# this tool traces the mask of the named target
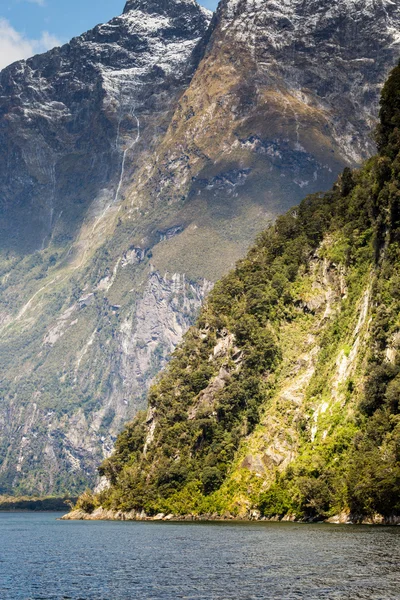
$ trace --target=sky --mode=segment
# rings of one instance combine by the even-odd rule
[[[97,25],[106,22],[123,11],[125,0],[0,0],[0,69],[17,60],[28,57],[61,44]],[[201,4],[211,9],[215,9],[218,0],[202,0]]]

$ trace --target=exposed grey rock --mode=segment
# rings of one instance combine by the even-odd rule
[[[306,2],[298,0],[222,0],[217,11],[222,43],[232,42],[237,45],[238,52],[251,52],[258,70],[254,73],[255,87],[268,82],[271,88],[292,93],[303,103],[326,112],[331,110],[334,120],[329,125],[343,155],[350,162],[357,163],[369,156],[374,150],[374,144],[370,134],[376,120],[380,90],[391,67],[396,65],[400,56],[400,5],[390,0],[313,0]],[[302,138],[307,136],[301,113],[298,117],[298,148],[301,153]],[[252,138],[246,143],[255,143],[256,151],[266,142]],[[276,152],[283,151],[277,147]]]
[[[177,274],[163,277],[152,271],[138,299],[120,308],[115,313],[113,344],[109,344],[107,339],[97,327],[82,337],[78,348],[71,348],[74,332],[87,319],[90,323],[91,317],[83,314],[89,298],[94,303],[85,310],[95,310],[95,297],[90,293],[67,310],[56,320],[43,339],[42,356],[49,356],[51,366],[52,355],[63,355],[68,368],[58,381],[53,381],[54,405],[59,394],[69,394],[72,399],[77,390],[82,390],[82,406],[65,406],[65,410],[45,408],[42,390],[38,387],[29,405],[21,401],[22,391],[14,398],[9,395],[3,399],[3,408],[0,412],[0,442],[4,457],[0,464],[0,485],[5,489],[35,490],[43,495],[62,488],[78,489],[93,483],[97,465],[112,452],[115,438],[126,422],[133,418],[139,409],[144,408],[146,393],[155,376],[166,363],[168,357],[193,321],[212,284],[205,281],[198,285]],[[101,391],[96,402],[88,410],[85,400],[85,393],[92,393],[103,379],[107,384]],[[29,385],[29,372],[25,385]]]
[[[63,46],[5,68],[0,75],[0,247],[20,251],[37,250],[47,245],[54,234],[60,242],[71,240],[90,207],[99,213],[109,203],[119,202],[126,182],[136,169],[141,149],[152,149],[163,128],[164,119],[173,111],[175,102],[189,81],[196,64],[195,51],[209,24],[211,14],[192,0],[170,0],[166,2],[131,2],[127,4],[123,15],[97,27]]]

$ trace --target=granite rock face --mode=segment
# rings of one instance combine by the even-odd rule
[[[0,438],[3,454],[0,466],[0,479],[3,489],[37,490],[39,494],[70,489],[79,490],[91,483],[101,460],[112,452],[114,441],[122,426],[145,405],[145,394],[152,380],[166,363],[166,358],[174,349],[194,320],[211,285],[205,281],[201,284],[195,284],[178,275],[163,277],[155,272],[150,273],[136,295],[132,291],[121,305],[112,303],[106,289],[87,294],[81,297],[59,315],[55,314],[45,321],[41,338],[32,338],[32,329],[23,325],[19,330],[22,340],[28,339],[32,345],[12,364],[7,359],[3,365],[18,382],[15,389],[8,382],[0,416]],[[44,314],[54,312],[52,304],[41,307]],[[123,280],[115,285],[125,294]],[[29,367],[29,355],[36,367]],[[33,357],[36,349],[40,350],[37,357]],[[23,364],[24,372],[17,373]]]
[[[195,51],[209,24],[210,15],[192,0],[174,1],[166,3],[146,2],[131,2],[126,5],[123,15],[74,39],[70,43],[28,60],[15,63],[2,71],[0,77],[0,238],[2,247],[18,252],[39,250],[48,244],[52,236],[74,238],[92,203],[97,202],[98,210],[110,203],[118,203],[125,182],[133,173],[143,151],[151,151],[168,121],[175,102],[187,85],[196,65]]]
[[[374,151],[372,131],[377,118],[380,91],[390,69],[396,65],[400,55],[400,7],[391,1],[349,0],[303,2],[299,0],[283,0],[279,2],[260,0],[222,0],[214,19],[214,28],[207,52],[180,104],[166,140],[166,152],[162,164],[166,180],[172,182],[171,195],[181,194],[181,188],[176,189],[176,171],[183,168],[172,159],[183,144],[188,155],[184,167],[197,179],[191,190],[203,193],[202,185],[220,197],[225,179],[227,194],[233,195],[233,188],[240,186],[240,195],[244,197],[248,188],[257,186],[266,205],[272,208],[289,206],[309,192],[319,191],[332,183],[339,170],[346,164],[357,165]],[[241,181],[232,181],[228,175],[240,167]],[[183,178],[182,188],[188,187]]]
[[[176,0],[165,2],[128,2],[122,15],[43,55],[11,65],[0,73],[0,348],[1,360],[0,489],[45,492],[85,486],[92,481],[98,462],[111,451],[116,434],[144,403],[144,395],[151,381],[195,317],[210,284],[185,280],[184,275],[154,273],[147,262],[150,254],[142,229],[136,236],[132,226],[116,237],[115,248],[104,248],[110,239],[108,225],[121,208],[126,188],[135,178],[136,171],[148,162],[168,126],[180,95],[187,87],[203,51],[211,14],[192,0]],[[176,229],[162,228],[154,239],[172,238]]]
[[[306,107],[314,107],[321,110],[325,117],[330,134],[338,146],[342,158],[357,163],[373,150],[372,140],[368,139],[376,119],[380,89],[387,76],[388,68],[397,64],[400,50],[400,6],[390,0],[314,0],[308,3],[301,0],[283,0],[278,2],[258,0],[231,1],[226,0],[221,3],[219,11],[220,29],[220,43],[233,43],[252,56],[257,70],[257,84],[290,93]],[[298,133],[300,139],[307,136],[307,132],[302,131],[302,121],[300,113]]]
[[[194,318],[213,282],[229,270],[270,220],[309,193],[329,188],[345,165],[355,166],[374,151],[372,132],[377,116],[380,87],[400,56],[400,7],[385,0],[298,1],[223,0],[214,16],[192,0],[130,0],[122,15],[43,55],[11,65],[0,73],[0,447],[0,490],[28,492],[78,491],[94,481],[96,465],[111,452],[116,433],[144,406],[147,389]]]

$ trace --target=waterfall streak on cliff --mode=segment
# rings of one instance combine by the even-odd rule
[[[132,108],[130,115],[136,120],[137,126],[137,133],[136,137],[130,144],[123,152],[121,168],[120,176],[118,185],[115,196],[112,202],[108,203],[104,209],[101,215],[98,217],[93,225],[91,232],[91,235],[93,235],[98,225],[107,213],[113,204],[117,204],[123,183],[125,171],[126,159],[128,152],[132,150],[139,141],[141,136],[140,122],[133,109]],[[119,140],[119,132],[117,138]]]
[[[118,202],[119,196],[123,182],[124,175],[125,171],[126,158],[128,151],[132,150],[137,143],[139,142],[140,138],[140,122],[133,109],[132,108],[131,115],[136,121],[137,125],[137,135],[135,139],[128,147],[124,150],[123,155],[121,167],[121,172],[119,182],[114,200],[114,204]]]

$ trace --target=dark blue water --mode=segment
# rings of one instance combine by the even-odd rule
[[[400,600],[400,528],[338,526],[293,524],[177,523],[59,522],[54,514],[0,514],[0,600],[126,600],[130,599],[153,600],[293,600],[297,599],[316,600]]]

